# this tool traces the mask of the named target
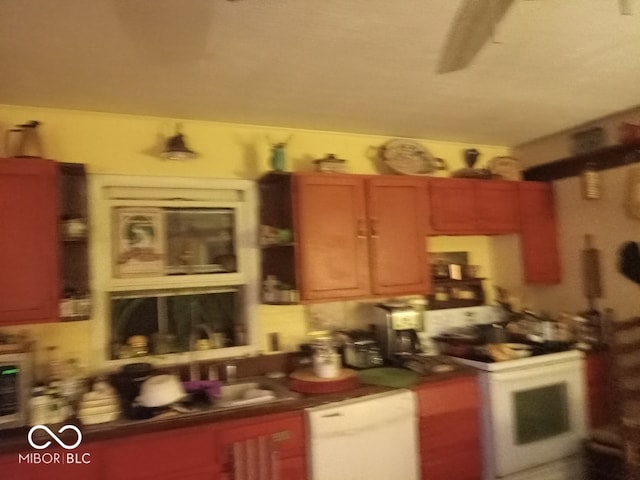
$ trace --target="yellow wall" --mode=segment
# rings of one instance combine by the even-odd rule
[[[89,173],[105,173],[254,179],[269,169],[270,144],[291,138],[287,148],[288,170],[302,171],[313,169],[312,161],[331,153],[347,160],[349,173],[373,174],[381,172],[375,158],[375,149],[390,139],[385,137],[345,133],[276,128],[185,120],[181,122],[187,145],[200,154],[197,159],[186,161],[172,161],[160,159],[157,154],[162,148],[167,137],[174,134],[177,120],[173,119],[0,105],[0,130],[5,130],[16,124],[38,119],[42,124],[40,131],[46,156],[54,160],[76,163],[86,163]],[[260,311],[260,348],[267,349],[267,333],[280,332],[283,347],[290,351],[307,333],[303,307],[285,307],[261,306]],[[42,346],[59,344],[64,354],[90,358],[88,322],[37,326],[28,328]],[[426,140],[420,142],[435,156],[445,159],[451,171],[463,167],[463,149],[473,147],[481,151],[479,167],[495,156],[510,154],[507,147],[465,144]],[[489,261],[487,253],[478,253],[479,257]],[[483,251],[482,241],[475,241]]]

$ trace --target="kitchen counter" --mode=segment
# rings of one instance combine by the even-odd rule
[[[394,390],[390,387],[361,384],[355,388],[341,392],[321,394],[299,394],[299,398],[256,406],[221,410],[215,409],[183,413],[172,412],[144,420],[133,420],[122,418],[112,422],[93,425],[83,425],[76,419],[72,418],[60,425],[50,425],[51,431],[56,431],[59,426],[71,424],[79,427],[83,436],[82,443],[120,438],[147,433],[162,431],[266,415],[296,411],[324,404]],[[0,431],[0,454],[8,453],[32,449],[27,441],[29,426],[15,429]],[[422,376],[416,386],[437,382],[462,376],[476,376],[476,370],[464,366],[453,371],[438,373]]]

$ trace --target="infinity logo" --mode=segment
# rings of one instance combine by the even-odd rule
[[[57,442],[62,447],[68,450],[76,448],[82,442],[82,435],[80,430],[75,425],[66,425],[59,429],[57,433],[62,433],[67,430],[71,430],[75,431],[78,437],[77,441],[73,445],[68,445],[61,441],[61,439],[45,425],[35,425],[28,431],[28,443],[34,448],[39,450],[47,448],[52,442],[49,440],[42,445],[34,443],[33,434],[36,430],[43,430],[47,432],[51,438]]]

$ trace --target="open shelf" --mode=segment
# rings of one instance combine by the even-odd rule
[[[429,302],[429,310],[469,307],[483,305],[485,301],[484,289],[482,284],[483,278],[463,279],[461,280],[432,278],[433,293],[428,296]]]

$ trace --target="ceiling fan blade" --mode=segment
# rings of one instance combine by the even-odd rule
[[[437,73],[447,73],[462,69],[469,65],[473,59],[492,36],[495,28],[511,6],[515,0],[464,0],[456,15],[450,28],[445,46],[438,63]]]

